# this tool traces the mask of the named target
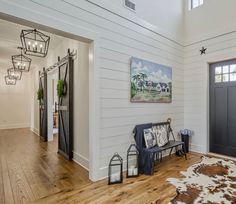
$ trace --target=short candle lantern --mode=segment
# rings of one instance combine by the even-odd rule
[[[138,161],[139,153],[137,148],[135,144],[131,144],[127,151],[127,178],[136,177],[140,176],[139,175],[138,166]]]
[[[108,179],[108,183],[109,185],[113,184],[122,183],[123,181],[123,160],[121,156],[117,153],[115,153],[111,159],[109,164]]]

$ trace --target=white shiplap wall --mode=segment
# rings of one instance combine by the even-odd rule
[[[207,153],[209,149],[208,147],[209,129],[209,118],[208,120],[209,112],[209,63],[236,58],[236,32],[232,32],[234,33],[227,34],[204,41],[200,43],[196,43],[191,45],[186,46],[184,52],[185,52],[184,63],[185,63],[184,78],[185,83],[184,84],[184,123],[185,127],[192,129],[195,133],[191,141],[191,150],[199,152]],[[207,48],[206,55],[200,55],[199,51],[203,45]]]
[[[99,66],[94,68],[99,70],[99,81],[100,86],[98,95],[100,103],[99,107],[100,119],[99,125],[100,131],[97,136],[99,139],[99,150],[98,173],[95,180],[107,176],[107,167],[110,157],[116,152],[120,153],[123,158],[126,158],[126,152],[128,147],[133,140],[132,131],[136,124],[151,122],[156,122],[165,120],[170,116],[173,120],[173,129],[177,132],[184,124],[184,80],[183,82],[184,69],[183,56],[184,54],[182,46],[145,28],[113,14],[88,2],[81,0],[67,0],[63,1],[57,0],[52,0],[30,1],[24,0],[20,1],[12,0],[7,3],[12,3],[20,9],[29,9],[31,13],[40,13],[40,15],[45,15],[60,22],[76,26],[78,25],[99,34]],[[173,67],[173,102],[169,104],[134,104],[130,103],[129,93],[130,71],[130,57],[133,56],[152,61],[169,66]],[[32,18],[31,20],[39,23],[43,21]],[[1,1],[6,7],[6,1]],[[11,14],[15,12],[11,10]],[[16,17],[19,14],[15,13]],[[22,13],[21,15],[28,15]]]

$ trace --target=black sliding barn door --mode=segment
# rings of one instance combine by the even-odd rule
[[[43,73],[39,72],[39,89],[42,89],[43,91],[43,99],[39,101],[39,106],[40,124],[40,137],[42,141],[46,142],[48,139],[48,122],[47,117],[48,119],[47,104],[47,74],[45,70],[46,69],[43,69]]]
[[[210,65],[210,151],[215,153],[222,154],[230,156],[236,156],[236,60],[230,60],[232,61],[227,61]]]
[[[63,80],[65,85],[64,89],[64,93],[63,97],[59,98],[58,115],[59,113],[59,125],[58,152],[66,158],[66,159],[71,160],[73,156],[72,149],[73,151],[73,70],[74,62],[73,57],[69,55],[69,57],[60,65],[58,70],[59,72],[59,80]]]

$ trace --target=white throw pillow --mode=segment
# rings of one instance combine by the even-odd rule
[[[151,128],[147,129],[142,130],[144,131],[144,137],[146,148],[148,148],[148,149],[153,147],[157,145],[157,143],[155,135],[153,132],[153,129]]]
[[[168,143],[167,130],[165,126],[154,126],[153,129],[153,133],[155,134],[157,143],[158,146],[161,147],[167,144]]]

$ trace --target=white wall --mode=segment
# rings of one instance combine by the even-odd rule
[[[37,98],[37,94],[39,83],[39,77],[38,72],[41,68],[41,65],[40,67],[36,67],[30,71],[31,77],[31,87],[30,85],[31,91],[31,130],[37,134],[39,135],[39,122],[40,124],[39,117],[39,102]]]
[[[236,33],[232,33],[227,35],[210,40],[205,41],[203,45],[207,47],[207,55],[200,55],[199,48],[201,49],[202,43],[198,43],[185,48],[185,68],[184,77],[185,81],[184,86],[185,89],[184,94],[185,101],[184,102],[184,123],[185,127],[189,128],[194,130],[195,134],[192,139],[192,150],[199,152],[208,152],[209,124],[208,118],[209,114],[209,103],[208,105],[209,97],[209,67],[208,63],[231,59],[236,58]]]
[[[188,9],[186,3],[185,15],[185,44],[189,44],[197,41],[202,40],[220,35],[229,32],[236,30],[236,11],[235,13],[236,1],[234,0],[229,0],[225,1],[219,0],[204,0],[204,4],[201,6],[190,11]],[[189,0],[184,1],[187,2]]]
[[[194,130],[195,134],[192,138],[191,143],[191,149],[198,152],[208,152],[209,124],[209,67],[208,63],[210,63],[224,60],[236,58],[236,22],[235,24],[236,15],[235,11],[236,1],[232,0],[223,1],[219,0],[204,0],[204,4],[197,8],[187,12],[187,5],[186,8],[186,19],[185,17],[186,25],[186,45],[184,49],[184,69],[184,126]],[[206,55],[200,55],[199,51],[203,45],[207,48]]]
[[[93,124],[98,128],[94,134],[96,143],[93,150],[94,154],[94,167],[90,178],[94,180],[100,179],[107,176],[107,169],[108,163],[112,155],[117,151],[125,159],[127,150],[130,144],[133,140],[132,130],[136,124],[151,122],[156,122],[165,120],[170,116],[173,120],[173,129],[177,132],[184,124],[184,83],[182,78],[184,73],[183,54],[183,47],[171,40],[169,40],[146,27],[131,22],[83,0],[73,0],[61,1],[57,0],[49,1],[44,0],[36,2],[24,0],[20,2],[16,0],[6,1],[0,0],[0,11],[4,12],[42,24],[76,34],[85,36],[89,33],[96,38],[96,53],[99,54],[93,57],[97,59],[93,72],[97,73],[92,81],[96,82],[95,86],[97,90],[92,97],[99,103],[95,104],[96,124]],[[129,95],[130,79],[130,70],[129,61],[131,56],[133,56],[152,61],[169,66],[173,67],[173,102],[170,104],[136,104],[130,103]],[[167,18],[172,18],[171,12]],[[82,29],[83,33],[79,33]]]
[[[22,79],[21,81],[17,81],[17,84],[14,86],[9,86],[5,84],[4,77],[7,73],[7,69],[1,68],[0,71],[0,129],[17,128],[30,127],[30,118],[31,120],[30,111],[31,98],[30,95],[30,74],[28,73],[23,74]]]
[[[124,0],[88,0],[108,9],[109,10],[137,23],[142,23],[150,29],[154,31],[160,32],[166,36],[179,42],[183,42],[184,37],[183,33],[184,29],[184,5],[185,5],[183,0],[154,0],[150,1],[138,0],[130,0],[136,4],[136,12],[130,10],[124,7]]]

